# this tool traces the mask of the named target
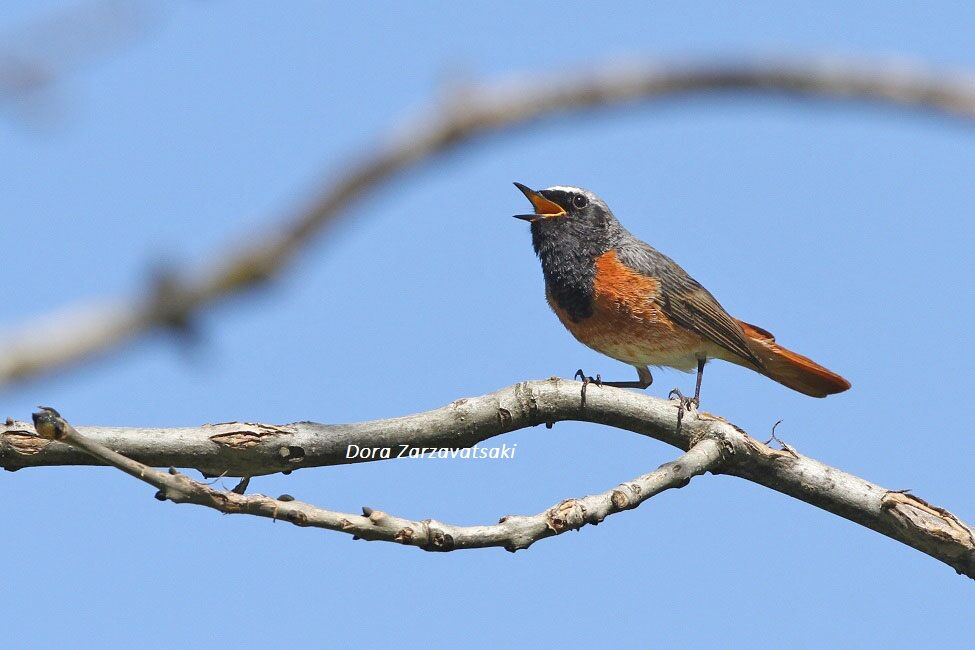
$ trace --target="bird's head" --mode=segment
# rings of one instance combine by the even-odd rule
[[[609,241],[620,231],[620,227],[606,203],[590,190],[569,186],[555,186],[536,191],[516,181],[515,186],[528,198],[534,209],[533,213],[513,216],[530,222],[536,251],[545,243],[559,245],[581,245],[585,248],[605,248]]]
[[[515,217],[532,223],[559,220],[579,222],[584,221],[594,222],[606,220],[611,213],[607,205],[591,191],[582,188],[567,186],[555,186],[537,191],[515,181],[514,185],[528,198],[534,209],[534,213],[517,215]]]

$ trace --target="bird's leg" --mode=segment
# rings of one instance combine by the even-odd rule
[[[582,404],[584,407],[586,400],[586,389],[590,383],[599,386],[608,386],[620,388],[632,388],[645,389],[651,385],[653,380],[651,373],[647,367],[636,367],[639,379],[632,381],[602,381],[601,377],[598,373],[595,378],[588,376],[580,369],[575,373],[574,378],[582,381],[583,385],[581,394],[582,398]]]
[[[573,377],[574,379],[578,379],[582,381],[581,398],[581,406],[585,408],[587,388],[590,383],[600,386],[602,385],[601,376],[597,373],[595,378],[586,375],[582,369],[578,369]]]
[[[695,395],[693,399],[695,406],[699,407],[700,403],[700,394],[704,368],[706,363],[706,358],[699,358],[698,361]]]
[[[679,402],[678,411],[677,427],[679,431],[685,411],[698,408],[700,404],[700,394],[704,368],[706,362],[706,358],[699,358],[698,363],[695,393],[694,398],[686,398],[678,388],[672,389],[668,395],[669,399],[677,398]]]
[[[603,385],[624,388],[631,388],[646,389],[652,384],[653,378],[648,368],[644,366],[645,367],[636,367],[638,374],[638,380],[632,381],[602,382]]]
[[[704,368],[707,359],[698,359],[698,365],[696,383],[695,393],[693,398],[685,397],[682,393],[679,388],[672,389],[668,395],[668,399],[674,399],[676,396],[686,408],[690,408],[691,406],[698,407],[700,403],[700,394]]]

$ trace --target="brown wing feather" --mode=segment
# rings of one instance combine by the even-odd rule
[[[664,312],[673,320],[680,325],[698,333],[724,348],[762,367],[763,365],[750,349],[740,326],[720,305],[708,291],[702,287],[687,290],[682,288],[668,293],[665,289],[662,293]]]
[[[656,279],[660,284],[660,307],[667,316],[680,326],[697,333],[761,368],[765,365],[750,349],[747,338],[737,320],[731,317],[710,293],[671,259],[639,240],[633,239],[617,249],[620,260],[627,266],[637,272]]]

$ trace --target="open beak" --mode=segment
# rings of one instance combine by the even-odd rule
[[[514,181],[514,185],[529,199],[535,210],[534,214],[515,215],[513,217],[531,222],[541,219],[565,215],[566,213],[564,209],[556,203],[547,199],[539,193],[520,183]]]

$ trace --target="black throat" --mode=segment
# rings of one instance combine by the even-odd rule
[[[565,221],[560,216],[550,219],[544,219],[533,222],[531,227],[533,246],[541,262],[547,290],[559,307],[566,312],[572,321],[577,322],[590,317],[593,312],[592,304],[596,271],[595,260],[610,248],[604,233],[594,232],[584,224]]]

